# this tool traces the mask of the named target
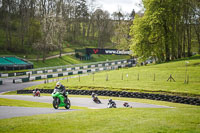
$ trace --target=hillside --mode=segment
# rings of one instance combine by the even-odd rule
[[[65,65],[78,64],[84,63],[95,62],[110,60],[127,59],[128,59],[131,57],[127,55],[120,56],[118,55],[92,55],[92,59],[90,60],[80,60],[73,55],[66,55],[68,56],[63,56],[60,58],[55,58],[46,60],[44,64],[42,61],[30,61],[34,63],[34,68],[48,67],[59,66]]]
[[[172,94],[175,93],[181,95],[185,95],[200,96],[200,55],[183,60],[177,61],[160,64],[158,64],[147,66],[136,67],[111,71],[102,72],[94,74],[94,82],[93,79],[93,75],[85,76],[83,79],[82,77],[80,82],[76,79],[70,79],[70,82],[65,81],[61,81],[64,85],[70,88],[83,89],[107,89],[111,90],[132,91],[160,93],[168,93]],[[55,83],[44,84],[38,86],[38,88],[53,88]],[[167,81],[170,76],[170,73],[176,82],[171,81]],[[188,84],[184,84],[185,78],[188,79]],[[187,64],[187,73],[186,70],[186,61],[190,63]],[[108,81],[105,80],[108,75]],[[32,87],[28,89],[35,88]]]

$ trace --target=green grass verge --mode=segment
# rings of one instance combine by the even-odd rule
[[[110,60],[127,59],[131,58],[129,57],[131,56],[123,55],[99,55],[101,56],[97,55],[92,55],[92,59],[90,60],[80,60],[73,55],[68,55],[64,56],[60,57],[62,58],[57,58],[47,59],[44,64],[42,61],[32,61],[34,64],[34,68],[48,67],[59,66],[65,65],[78,64],[85,63],[96,62]]]
[[[94,82],[93,79],[93,75],[81,77],[80,82],[78,78],[74,78],[67,80],[60,81],[62,84],[70,88],[77,89],[101,89],[99,90],[106,89],[110,90],[131,91],[147,92],[160,93],[167,93],[185,96],[195,96],[200,97],[200,60],[198,55],[198,58],[193,58],[189,60],[189,64],[187,66],[187,75],[189,75],[189,84],[184,84],[185,76],[186,71],[185,60],[176,61],[167,63],[139,67],[135,67],[127,69],[123,69],[111,71],[101,72],[94,74]],[[55,82],[47,84],[42,84],[35,86],[27,88],[32,89],[36,87],[41,88],[51,89],[55,87]],[[176,82],[167,81],[171,73]],[[108,81],[105,80],[108,74]],[[154,79],[154,73],[155,75],[155,82]]]
[[[167,108],[163,109],[157,108],[133,108],[105,109],[81,111],[70,112],[51,114],[46,114],[34,116],[20,117],[0,120],[0,132],[21,132],[54,132],[61,133],[65,132],[76,133],[94,133],[92,132],[99,133],[130,133],[128,132],[145,133],[165,132],[172,133],[176,132],[185,133],[198,133],[200,130],[200,107],[188,105],[176,104],[172,103],[175,108]]]
[[[0,98],[0,106],[10,106],[25,107],[41,107],[48,108],[52,108],[52,104],[47,103],[33,102],[31,101],[17,100],[4,98]]]
[[[49,108],[53,108],[52,104],[48,103],[32,102],[32,101],[16,100],[14,99],[0,98],[0,106],[10,106],[25,107],[34,107]],[[89,109],[85,107],[71,106],[70,110],[71,109]]]

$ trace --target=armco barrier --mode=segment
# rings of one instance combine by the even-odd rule
[[[93,65],[91,65],[87,66],[87,69],[81,70],[80,67],[75,68],[71,68],[67,70],[75,70],[73,71],[66,72],[68,73],[67,75],[65,71],[64,73],[55,73],[47,75],[46,78],[51,78],[60,77],[68,75],[73,75],[87,73],[96,72],[106,70],[111,70],[120,68],[125,67],[132,67],[132,61],[128,60],[124,60],[126,61],[118,61],[110,63],[106,63],[112,65],[112,66],[107,65],[107,67],[102,68],[102,67],[100,68],[96,68],[96,66],[98,67],[99,64]],[[26,78],[13,79],[13,83],[20,83],[20,80],[18,79],[21,79],[21,82],[25,82],[37,80],[44,79],[45,75],[40,75],[42,76],[38,76]],[[57,69],[53,72],[60,71],[61,71],[61,69]],[[39,73],[43,73],[45,71],[38,71]],[[124,64],[122,63],[126,63],[125,62],[129,64]],[[88,69],[89,68],[91,69]]]
[[[93,92],[100,96],[107,96],[120,97],[137,98],[145,99],[158,100],[170,102],[179,103],[195,105],[200,106],[200,99],[196,98],[184,97],[168,95],[158,94],[145,93],[133,92],[116,91],[100,90],[74,90],[68,89],[70,90],[67,90],[69,94],[78,95],[91,95],[92,93]],[[17,94],[25,94],[32,93],[32,90],[17,90]],[[53,91],[53,89],[39,89],[41,93],[52,93]]]
[[[61,66],[58,68],[53,67],[55,68],[50,67],[52,68],[46,68],[46,70],[34,70],[26,72],[18,72],[14,73],[0,74],[0,77],[4,77],[19,76],[33,74],[31,75],[36,74],[41,74],[56,72],[60,72],[75,70],[75,69],[77,70],[85,68],[82,66],[87,64],[77,64],[75,65],[70,65],[71,67],[70,69],[69,66]],[[133,59],[129,59],[127,60],[123,60],[111,61],[107,62],[107,61],[91,63],[86,63],[88,64],[87,68],[99,67],[97,66],[101,65],[103,66],[114,65],[126,63],[128,62],[132,64],[136,64],[135,60]],[[68,67],[66,68],[61,68],[63,67]],[[106,64],[108,65],[105,65]]]
[[[29,80],[29,78],[22,78],[22,82],[28,82]]]

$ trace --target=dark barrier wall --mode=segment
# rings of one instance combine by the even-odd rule
[[[68,89],[70,90],[66,90],[70,93],[68,94],[81,95],[91,95],[93,91],[94,92],[100,96],[107,96],[120,97],[137,98],[145,99],[158,100],[172,102],[176,103],[180,103],[187,104],[196,105],[200,106],[200,99],[196,98],[184,97],[168,95],[156,94],[145,93],[133,92],[115,91],[97,90],[74,90]],[[32,90],[17,90],[17,94],[23,94],[32,93]],[[52,93],[53,91],[53,89],[39,89],[41,93]]]
[[[114,49],[102,49],[90,48],[86,48],[86,54],[107,54],[111,55],[109,54],[123,55],[127,55],[131,54],[130,51],[126,51]]]

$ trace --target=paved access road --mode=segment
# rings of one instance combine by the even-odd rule
[[[40,108],[22,107],[12,107],[0,106],[0,119],[7,118],[15,117],[20,116],[26,116],[38,114],[42,114],[53,113],[69,111],[75,111],[73,110],[67,110],[63,108],[61,108],[57,110],[53,109],[53,105],[52,108]],[[97,104],[92,101],[92,98],[83,98],[73,97],[69,97],[72,106],[74,106],[87,107],[91,109],[100,109],[107,108],[108,99],[100,99],[102,103],[103,104]],[[21,100],[38,102],[47,103],[52,103],[53,100],[51,96],[44,96],[38,97],[19,95],[0,95],[0,98],[4,98]],[[167,106],[162,106],[158,105],[148,104],[132,102],[127,102],[134,108],[171,108]],[[117,107],[123,107],[123,104],[125,101],[114,100],[116,101]]]

